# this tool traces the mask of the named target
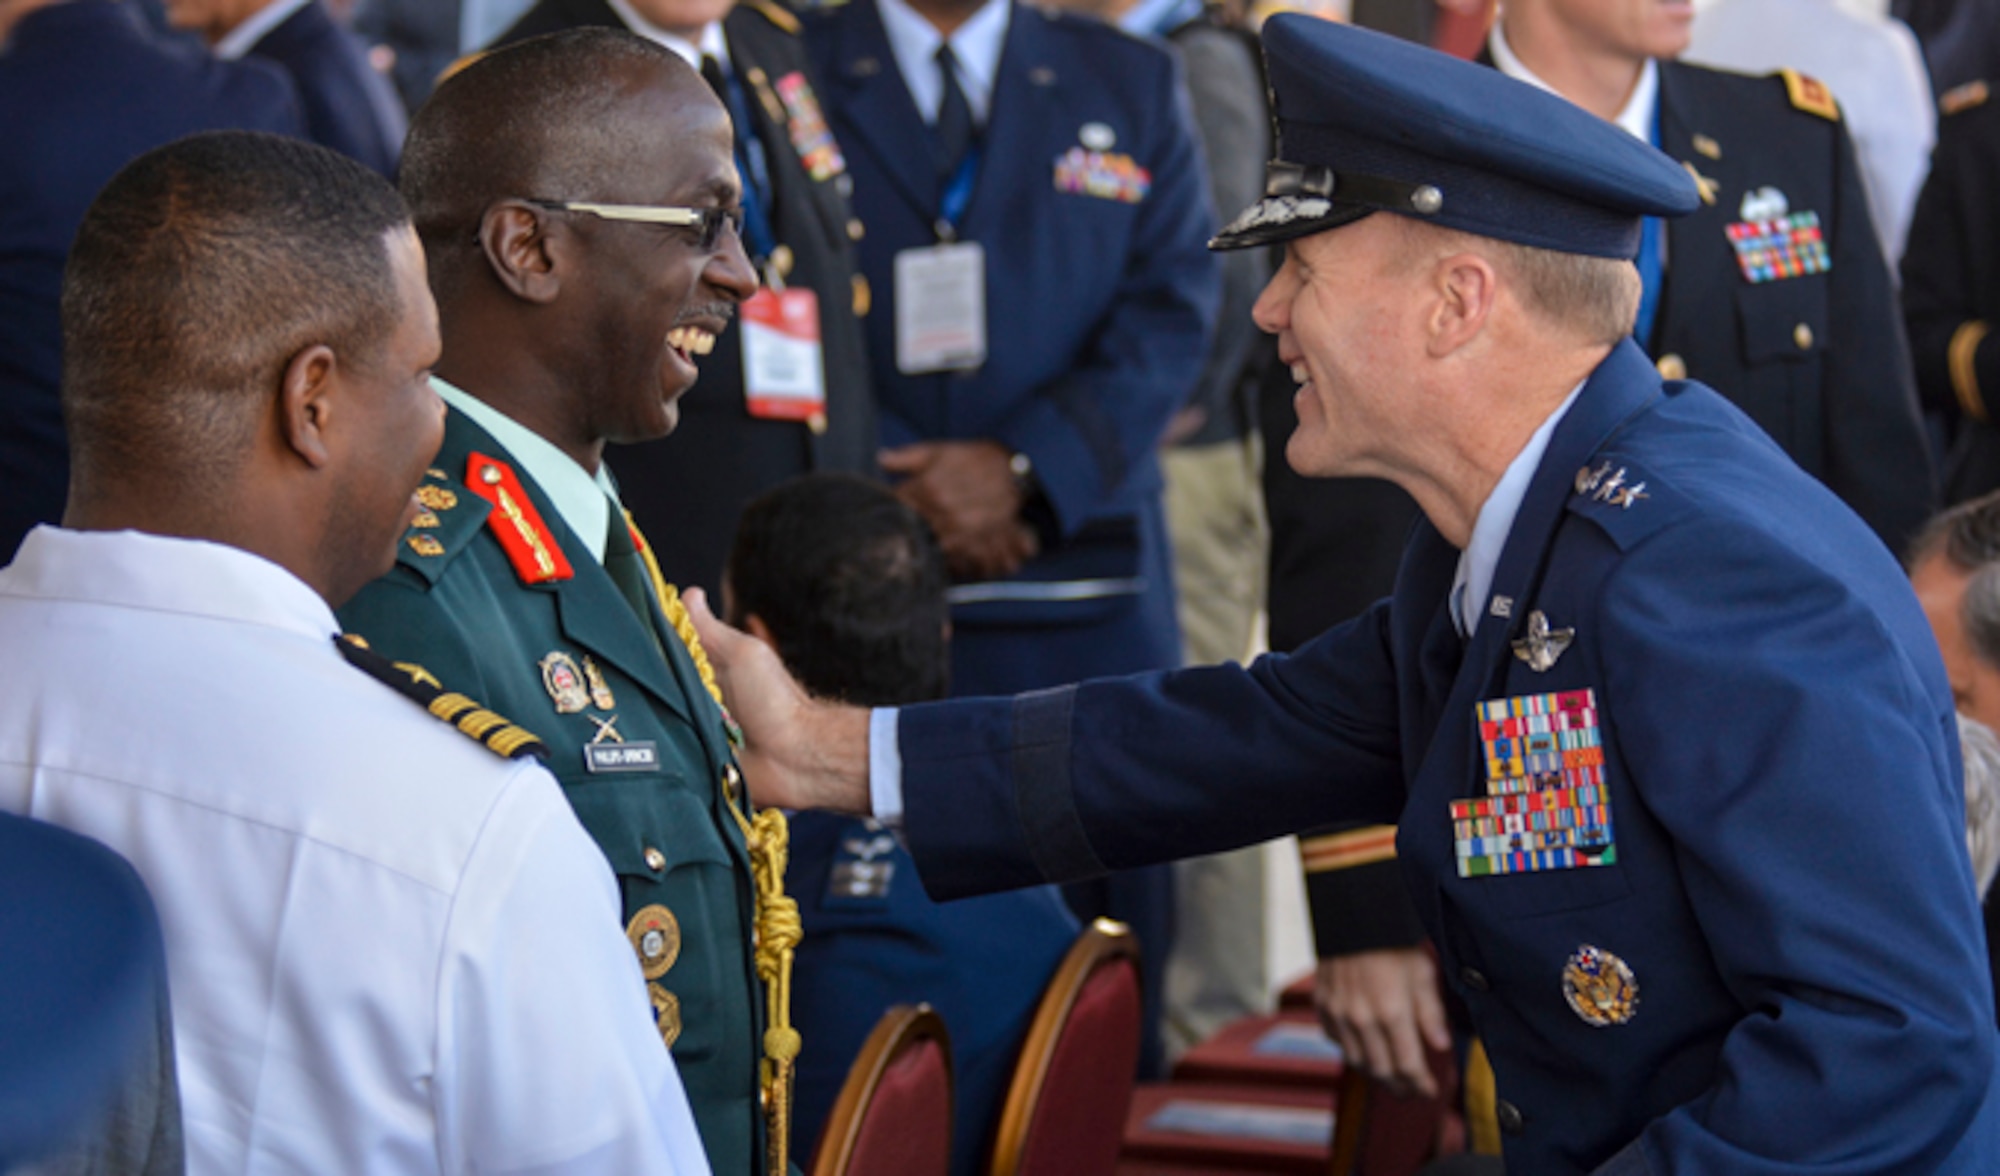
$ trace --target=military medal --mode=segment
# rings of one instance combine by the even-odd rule
[[[1474,877],[1615,864],[1616,854],[1594,691],[1587,689],[1560,693],[1518,696],[1479,702],[1474,710],[1486,766],[1487,796],[1452,800],[1449,807],[1459,877]]]
[[[682,1025],[679,1001],[674,994],[656,983],[648,983],[648,992],[655,1015],[657,1029],[665,1045],[670,1049],[682,1032]]]
[[[1515,656],[1536,672],[1545,672],[1552,668],[1574,639],[1574,628],[1551,629],[1544,613],[1538,609],[1530,612],[1524,636],[1510,642]]]
[[[1569,957],[1562,975],[1563,996],[1572,1009],[1586,1024],[1599,1028],[1629,1022],[1635,1014],[1639,996],[1636,980],[1629,966],[1615,954],[1594,946],[1582,945]]]
[[[676,918],[664,905],[651,904],[638,911],[628,924],[627,933],[641,964],[643,973],[648,980],[656,980],[665,975],[677,961],[682,945],[681,931]]]
[[[572,657],[561,651],[552,651],[538,663],[546,689],[553,701],[558,714],[580,713],[589,703],[589,696],[580,670]]]
[[[599,709],[608,711],[616,708],[615,699],[602,671],[590,656],[585,655],[582,661],[582,670],[592,704]]]

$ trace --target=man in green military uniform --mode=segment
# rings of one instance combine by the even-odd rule
[[[413,124],[400,179],[424,244],[441,315],[443,350],[434,384],[449,408],[443,445],[418,495],[425,509],[402,543],[397,567],[342,610],[342,623],[392,660],[420,663],[536,732],[551,748],[550,768],[620,879],[628,934],[648,982],[660,1033],[677,1061],[713,1168],[732,1173],[783,1170],[785,1097],[762,1098],[772,1069],[757,989],[760,976],[782,988],[797,919],[780,893],[784,826],[775,811],[751,822],[723,715],[674,589],[662,581],[601,460],[605,442],[653,438],[671,431],[700,356],[756,282],[737,235],[739,194],[728,116],[698,74],[667,51],[625,34],[593,30],[548,37],[484,57],[443,84]],[[795,1055],[796,1037],[780,1024],[770,1052]]]

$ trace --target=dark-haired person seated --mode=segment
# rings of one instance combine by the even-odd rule
[[[794,815],[790,880],[805,927],[792,999],[793,1019],[812,1046],[801,1056],[794,1129],[802,1151],[816,1140],[854,1057],[880,1014],[892,1004],[924,1001],[938,1010],[950,1030],[956,1075],[953,1171],[964,1176],[979,1171],[1017,1053],[1043,988],[1077,932],[1077,924],[1055,888],[1043,887],[940,905],[927,897],[907,851],[877,822],[824,813]],[[727,571],[727,592],[735,621],[775,648],[801,684],[817,695],[861,705],[892,706],[943,698],[947,692],[949,628],[942,557],[926,524],[887,489],[858,477],[826,474],[794,478],[752,501],[742,516]]]
[[[133,863],[154,898],[164,931],[188,1168],[199,1173],[655,1173],[708,1171],[675,1067],[653,1033],[642,978],[619,926],[615,881],[536,756],[544,744],[415,663],[393,664],[340,629],[332,609],[391,566],[442,432],[442,406],[426,381],[439,349],[437,318],[410,212],[382,178],[328,149],[276,136],[222,131],[181,140],[142,157],[113,179],[83,219],[65,275],[63,405],[74,462],[64,526],[36,528],[0,577],[0,649],[15,673],[0,675],[0,807],[98,838]]]

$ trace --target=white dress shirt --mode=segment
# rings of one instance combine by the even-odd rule
[[[935,55],[947,39],[904,0],[877,0],[879,15],[903,81],[925,123],[935,123],[943,100],[943,85]],[[957,63],[956,76],[975,123],[982,126],[989,121],[993,90],[1012,12],[1012,0],[988,0],[948,37]]]
[[[721,22],[709,22],[692,41],[669,31],[648,20],[627,0],[606,0],[613,11],[633,33],[671,50],[699,72],[704,55],[714,56],[725,69],[731,66]]]
[[[1757,74],[1791,66],[1826,83],[1839,102],[1855,151],[1871,215],[1892,277],[1896,275],[1917,197],[1927,174],[1937,118],[1921,50],[1909,27],[1885,14],[1826,0],[1721,0],[1696,18],[1687,61]]]
[[[657,1034],[636,959],[622,934],[617,883],[550,776],[532,761],[505,761],[345,661],[331,641],[337,624],[324,599],[283,568],[232,547],[132,533],[84,533],[39,527],[0,576],[0,646],[17,672],[0,677],[0,806],[103,840],[133,863],[150,889],[164,925],[189,1173],[700,1173],[709,1170],[678,1076]]]
[[[1657,62],[1647,59],[1632,92],[1614,122],[1623,129],[1642,141],[1651,143],[1655,126],[1659,87]],[[1514,53],[1504,34],[1502,22],[1495,20],[1489,34],[1488,47],[1496,68],[1505,74],[1558,97],[1568,98],[1538,76]]]

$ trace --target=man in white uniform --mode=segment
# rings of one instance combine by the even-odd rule
[[[103,192],[84,221],[66,275],[64,396],[75,461],[64,527],[36,529],[0,579],[0,644],[13,671],[0,680],[0,805],[102,839],[135,863],[157,902],[165,931],[190,1172],[707,1172],[680,1081],[656,1034],[634,953],[617,930],[618,896],[606,864],[533,754],[540,741],[410,666],[397,667],[339,638],[332,608],[386,569],[420,505],[411,497],[440,439],[442,408],[426,379],[440,344],[420,247],[395,191],[360,165],[298,141],[231,132],[186,139],[135,161]]]

